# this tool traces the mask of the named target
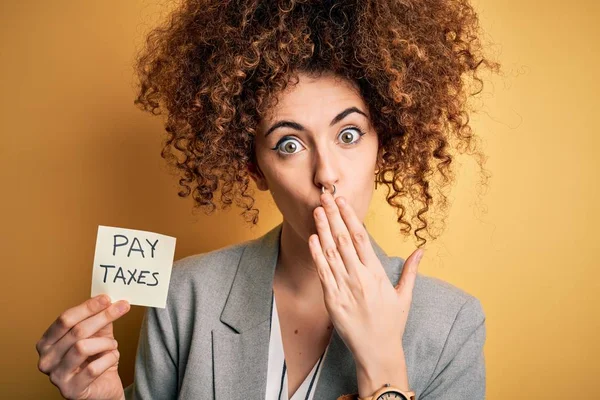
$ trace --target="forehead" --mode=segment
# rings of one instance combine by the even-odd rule
[[[320,114],[324,116],[334,112],[339,112],[339,107],[350,106],[356,106],[367,112],[364,101],[356,84],[343,78],[330,73],[324,73],[318,76],[310,76],[304,73],[299,73],[296,79],[291,80],[285,90],[277,94],[277,103],[265,112],[265,119],[270,120],[284,115],[289,116],[294,115],[305,116],[309,114],[313,116]]]

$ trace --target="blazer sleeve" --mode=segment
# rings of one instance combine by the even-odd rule
[[[470,297],[463,305],[459,311],[450,330],[429,384],[418,398],[420,400],[450,400],[471,399],[476,400],[485,398],[486,381],[485,372],[485,361],[483,349],[486,337],[485,315],[480,302],[476,297]]]
[[[163,309],[151,307],[147,308],[141,325],[136,357],[133,383],[125,389],[125,396],[127,400],[176,399],[178,391],[177,346],[168,306]]]

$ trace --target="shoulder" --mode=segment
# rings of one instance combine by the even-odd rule
[[[218,273],[228,269],[236,268],[243,252],[249,241],[235,244],[207,252],[187,256],[174,262],[173,267],[172,279],[177,282],[184,280],[186,281],[195,278],[200,274],[210,274]]]
[[[460,314],[462,318],[480,320],[484,318],[484,312],[480,301],[477,297],[454,285],[438,278],[419,274],[416,279],[415,286],[413,293],[413,305],[426,313],[426,316],[434,320],[446,323],[453,323]]]
[[[172,331],[180,344],[189,342],[194,327],[202,326],[209,329],[214,325],[218,325],[219,318],[236,274],[239,263],[243,253],[250,241],[245,241],[214,250],[187,256],[177,260],[173,264],[165,308],[148,308],[146,317],[149,323],[160,326],[163,331]]]
[[[485,370],[484,347],[486,336],[485,313],[480,300],[470,293],[450,283],[435,277],[418,274],[413,291],[413,298],[405,331],[407,363],[413,366],[412,377],[419,398],[440,398],[452,393],[453,398],[485,398]]]
[[[478,298],[464,290],[450,283],[435,277],[427,276],[419,273],[416,278],[411,308],[418,320],[414,322],[427,324],[430,328],[435,330],[436,325],[442,328],[448,328],[455,323],[457,318],[461,317],[461,323],[463,319],[481,322],[485,317],[481,303]],[[405,260],[399,257],[392,257],[398,264],[398,275],[400,274]]]
[[[179,297],[188,297],[190,291],[196,292],[206,290],[225,287],[228,283],[231,283],[234,277],[243,252],[249,241],[245,241],[240,243],[235,244],[207,252],[187,256],[174,262],[169,287],[169,300],[175,300]]]
[[[426,332],[432,342],[436,342],[436,346],[441,351],[449,352],[456,351],[468,340],[481,341],[481,347],[485,338],[485,314],[482,304],[478,298],[462,289],[438,278],[428,276],[418,275],[413,292],[413,301],[410,312],[414,312],[415,321],[421,332]],[[472,334],[476,331],[483,332],[483,336]]]
[[[453,362],[465,364],[480,364],[483,347],[485,340],[485,314],[481,303],[478,298],[464,290],[450,283],[435,277],[427,276],[418,273],[413,292],[413,297],[403,340],[403,344],[407,350],[407,356],[412,364],[417,366],[415,372],[421,389],[436,376]],[[401,258],[395,257],[400,262],[399,270],[405,261]]]

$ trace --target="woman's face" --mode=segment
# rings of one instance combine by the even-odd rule
[[[350,83],[330,74],[315,78],[300,73],[298,84],[289,86],[279,97],[277,105],[269,111],[258,127],[255,139],[256,158],[259,170],[250,165],[250,172],[260,190],[269,190],[285,221],[307,242],[311,234],[317,233],[312,212],[320,205],[321,185],[331,192],[333,184],[337,187],[334,197],[343,196],[352,207],[360,220],[364,221],[373,192],[378,150],[377,134],[371,125],[366,106],[356,87]]]

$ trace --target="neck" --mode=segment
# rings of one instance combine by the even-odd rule
[[[323,296],[322,285],[310,252],[308,243],[294,231],[290,225],[284,220],[282,227],[279,254],[275,273],[274,284],[285,290],[288,294],[299,300],[305,300],[309,302],[318,301],[322,302]]]

